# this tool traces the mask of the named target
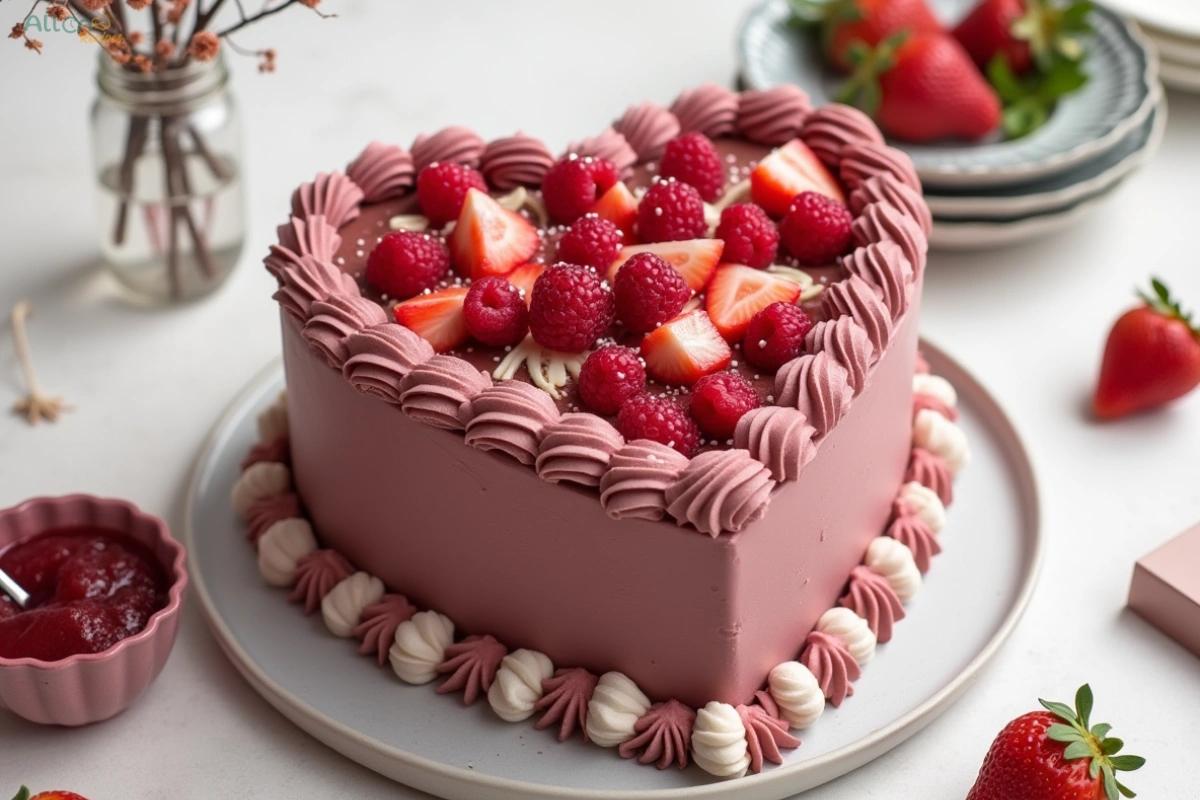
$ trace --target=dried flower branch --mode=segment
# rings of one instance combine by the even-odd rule
[[[23,370],[28,394],[13,405],[13,412],[25,416],[30,425],[36,426],[40,421],[45,420],[52,423],[57,421],[61,413],[69,409],[61,397],[47,397],[40,392],[36,377],[25,328],[25,324],[32,311],[32,305],[27,301],[21,301],[13,308],[11,316],[14,338],[18,358]]]

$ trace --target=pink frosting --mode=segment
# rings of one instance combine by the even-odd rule
[[[867,333],[852,316],[843,316],[835,319],[818,322],[809,332],[805,341],[805,351],[814,354],[828,350],[832,356],[847,369],[849,376],[849,383],[856,396],[865,387],[867,374],[871,365],[876,361],[878,355]]]
[[[770,146],[782,145],[799,135],[808,115],[812,110],[808,95],[796,85],[783,84],[764,91],[745,91],[740,94],[737,122],[737,131],[745,138],[753,142]]]
[[[661,106],[648,101],[639,104],[630,106],[620,118],[613,125],[614,130],[623,135],[637,156],[638,161],[647,161],[662,157],[665,144],[680,134],[680,123],[671,112]]]
[[[415,173],[412,155],[398,146],[372,141],[346,169],[347,176],[363,191],[364,202],[375,203],[404,196],[414,185]]]
[[[633,167],[638,161],[638,155],[625,137],[609,126],[597,136],[571,143],[568,147],[566,153],[574,153],[582,157],[588,156],[605,159],[613,163],[618,169],[623,179],[632,175]]]
[[[340,294],[335,294],[324,300],[313,303],[310,310],[310,317],[303,327],[302,334],[309,344],[323,354],[330,366],[340,371],[348,357],[347,339],[353,334],[373,326],[386,323],[387,318],[383,309],[376,303],[363,297]]]
[[[568,413],[546,428],[540,444],[535,468],[542,479],[552,483],[569,482],[591,487],[599,486],[602,476],[607,470],[612,455],[624,446],[624,439],[609,422],[598,416],[588,413]]]
[[[929,374],[931,370],[930,365],[922,353],[919,350],[916,355],[914,370],[915,374]]]
[[[879,643],[885,643],[893,639],[894,623],[905,618],[903,607],[892,586],[884,576],[865,566],[859,565],[851,573],[847,593],[840,599],[840,605],[849,609],[866,621]]]
[[[465,441],[467,445],[486,451],[496,451],[511,457],[526,465],[532,465],[538,456],[540,440],[544,432],[559,419],[559,412],[549,395],[531,384],[508,379],[484,389],[470,401],[470,420],[466,427]]]
[[[816,455],[816,448],[812,441],[815,431],[803,413],[793,408],[782,406],[766,406],[751,410],[741,417],[735,429],[734,442],[737,448],[747,450],[751,456],[769,469],[773,479],[778,482],[797,480],[805,465]]]
[[[353,573],[354,569],[348,560],[334,550],[322,549],[303,557],[297,564],[295,574],[295,586],[288,598],[289,603],[303,603],[304,614],[308,615],[317,610],[325,596],[339,583]]]
[[[829,104],[816,109],[806,119],[800,133],[801,137],[827,167],[837,170],[841,162],[843,150],[849,145],[867,143],[883,144],[884,138],[871,118],[857,108],[841,104]]]
[[[660,771],[675,763],[680,770],[687,766],[689,745],[696,714],[694,710],[675,699],[666,702],[654,704],[634,725],[634,737],[620,744],[618,750],[620,756],[628,759],[636,756],[640,764],[654,763]]]
[[[735,131],[738,112],[738,95],[727,88],[711,82],[706,82],[694,88],[686,90],[679,95],[669,110],[675,116],[683,133],[698,132],[712,139],[729,136]]]
[[[756,703],[749,705],[739,705],[736,709],[745,729],[748,754],[750,758],[750,772],[760,773],[765,760],[778,765],[783,763],[782,749],[794,749],[800,746],[801,741],[790,733],[788,723],[781,718],[777,704],[767,691],[758,691],[755,696]]]
[[[627,443],[610,458],[608,471],[602,476],[600,484],[601,502],[609,516],[615,519],[633,518],[657,521],[663,518],[667,505],[665,494],[666,488],[675,482],[688,464],[688,459],[671,447],[649,440],[641,439]]]
[[[386,594],[376,603],[364,607],[361,613],[359,622],[354,629],[354,634],[361,642],[360,655],[375,655],[380,667],[388,663],[389,651],[394,641],[396,631],[401,624],[409,619],[415,614],[417,609],[403,596],[395,594]]]
[[[350,334],[344,343],[346,355],[342,370],[347,380],[359,391],[396,405],[401,403],[401,385],[404,377],[417,367],[434,357],[434,350],[427,341],[406,327],[386,321]]]
[[[461,642],[447,646],[444,652],[445,659],[437,668],[438,673],[451,675],[436,689],[439,695],[463,690],[463,705],[472,705],[481,694],[486,695],[491,686],[502,660],[507,654],[507,648],[491,635],[479,636],[469,636]]]
[[[874,357],[882,355],[893,333],[891,312],[880,297],[882,292],[858,276],[853,275],[849,278],[831,285],[824,294],[824,305],[831,317],[850,316],[865,331],[870,342],[874,346]]]
[[[824,351],[815,355],[809,354],[803,355],[785,364],[777,374],[775,384],[775,398],[779,405],[794,408],[803,413],[814,428],[817,436],[824,436],[830,432],[845,413],[853,397],[848,370],[828,352]]]
[[[308,218],[291,217],[288,222],[276,228],[279,244],[271,245],[269,254],[264,260],[265,267],[277,280],[281,280],[283,269],[288,266],[298,264],[301,256],[310,255],[323,262],[332,262],[341,243],[341,238],[334,227],[329,224],[325,216],[318,214]]]
[[[935,492],[945,507],[953,503],[953,476],[944,460],[924,448],[914,447],[906,473],[905,482],[917,482]]]
[[[450,430],[464,430],[470,415],[470,400],[493,384],[490,377],[461,359],[443,354],[437,354],[417,365],[400,380],[400,404],[405,414],[416,421],[438,428]]]
[[[921,183],[910,157],[899,149],[890,147],[880,142],[864,142],[849,144],[843,149],[839,173],[841,181],[847,192],[852,193],[870,178],[882,174],[891,174],[901,183],[909,187],[919,195],[922,191]]]
[[[587,738],[586,721],[588,704],[598,683],[597,676],[581,668],[558,669],[552,677],[542,681],[543,696],[535,703],[535,710],[542,715],[534,728],[540,730],[555,725],[559,725],[558,742],[566,741],[578,727],[586,742]]]
[[[519,132],[515,135],[491,141],[483,150],[480,161],[480,169],[491,188],[506,191],[522,186],[540,186],[542,179],[554,161],[553,156],[540,139]]]
[[[849,207],[854,215],[860,215],[867,205],[878,202],[888,202],[911,217],[918,223],[927,238],[932,232],[933,220],[932,214],[920,191],[915,190],[891,173],[882,173],[868,179],[849,195]]]
[[[244,471],[256,463],[288,463],[290,456],[289,438],[283,435],[266,442],[258,442],[253,445],[241,462],[240,469]]]
[[[939,398],[929,394],[921,393],[915,393],[913,399],[913,413],[914,421],[918,413],[923,410],[932,410],[951,421],[956,421],[959,417],[958,410],[947,404]]]
[[[695,457],[675,482],[666,489],[667,510],[680,526],[689,523],[699,531],[715,538],[723,532],[737,533],[763,516],[770,502],[770,494],[776,484],[767,468],[744,450],[734,449],[705,452]]]
[[[286,312],[303,323],[309,318],[312,304],[336,294],[359,295],[359,289],[352,276],[343,273],[332,264],[306,255],[299,258],[296,263],[283,267],[280,277],[281,286],[274,296]]]
[[[900,246],[890,239],[859,247],[842,259],[842,265],[849,274],[860,278],[880,291],[881,298],[888,309],[894,322],[899,320],[909,305],[913,284],[913,268]]]
[[[942,551],[934,533],[923,520],[897,503],[895,515],[887,530],[886,535],[905,545],[913,554],[916,565],[923,574],[930,570],[932,558]]]
[[[818,631],[812,631],[807,638],[805,647],[800,658],[801,663],[811,671],[826,698],[835,708],[840,706],[847,696],[854,695],[852,683],[861,676],[861,669],[850,653],[845,643],[838,637]]]
[[[474,132],[462,126],[450,126],[431,135],[421,134],[414,141],[411,148],[414,170],[418,174],[426,167],[435,162],[447,162],[464,164],[473,168],[477,168],[485,146],[483,140]]]
[[[359,207],[363,200],[363,191],[342,172],[320,173],[313,182],[302,184],[292,195],[292,216],[304,218],[323,215],[329,225],[339,229],[359,215]]]
[[[257,545],[258,539],[274,524],[285,519],[298,518],[303,516],[299,497],[291,492],[261,498],[252,503],[247,512],[247,537]]]

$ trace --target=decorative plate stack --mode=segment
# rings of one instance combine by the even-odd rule
[[[919,145],[889,140],[910,155],[923,183],[926,198],[935,217],[932,245],[945,249],[981,249],[1024,241],[1068,226],[1115,192],[1116,188],[1156,152],[1166,123],[1166,106],[1159,81],[1157,56],[1137,26],[1104,7],[1095,7],[1090,18],[1095,33],[1086,40],[1088,84],[1059,101],[1047,123],[1024,138],[1004,141],[998,133],[982,142],[950,142]],[[824,65],[813,36],[790,26],[788,0],[766,0],[748,13],[739,36],[741,78],[748,88],[763,89],[785,83],[797,84],[811,96],[815,105],[831,102],[843,77]],[[951,25],[971,9],[972,0],[929,0],[940,19]],[[1139,8],[1144,0],[1122,0]],[[1189,5],[1200,0],[1172,0]]]
[[[1200,93],[1200,3],[1195,0],[1110,0],[1112,7],[1138,21],[1146,38],[1157,48],[1160,59],[1160,73],[1163,84],[1170,88],[1193,93]]]

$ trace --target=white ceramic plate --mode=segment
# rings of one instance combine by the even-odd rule
[[[1177,37],[1153,27],[1143,24],[1142,32],[1155,47],[1163,62],[1173,62],[1178,65],[1195,66],[1200,66],[1200,39],[1189,39]]]
[[[1186,38],[1200,39],[1200,3],[1195,0],[1106,0],[1106,4],[1117,10],[1142,22],[1179,37]]]
[[[1027,137],[1011,141],[991,140],[980,143],[952,142],[926,145],[892,142],[910,155],[926,188],[982,188],[1018,183],[1052,175],[1080,164],[1110,149],[1145,122],[1156,104],[1155,90],[1158,84],[1156,61],[1136,26],[1104,8],[1096,8],[1092,19],[1097,35],[1090,41],[1089,82],[1082,90],[1062,100],[1046,125]],[[842,77],[823,65],[811,37],[788,26],[788,0],[766,0],[748,13],[739,35],[739,58],[743,79],[750,88],[761,89],[785,83],[798,84],[812,96],[815,104],[831,102]],[[933,0],[934,9],[945,20],[957,20],[974,4],[972,0]]]
[[[1170,88],[1193,93],[1200,92],[1200,68],[1165,62],[1161,63],[1162,71],[1161,75],[1163,83]]]
[[[1028,457],[1015,430],[995,401],[968,373],[935,348],[924,347],[934,370],[956,384],[974,459],[954,489],[957,499],[941,538],[944,548],[892,643],[883,646],[855,687],[855,696],[803,734],[804,746],[788,754],[786,764],[737,781],[716,781],[695,767],[660,772],[577,740],[560,745],[550,731],[535,731],[531,722],[509,725],[494,716],[484,701],[464,709],[456,696],[438,696],[431,686],[404,686],[389,670],[355,654],[357,643],[334,638],[325,631],[319,614],[307,619],[260,579],[243,528],[228,500],[241,458],[254,439],[256,412],[273,400],[282,386],[282,368],[273,363],[236,399],[217,424],[197,463],[187,499],[185,537],[195,593],[221,647],[253,687],[290,720],[330,747],[376,771],[429,793],[457,800],[525,800],[529,798],[569,798],[573,800],[682,800],[696,798],[779,800],[838,777],[878,757],[928,725],[977,679],[982,669],[1009,637],[1033,592],[1043,551],[1036,483]]]

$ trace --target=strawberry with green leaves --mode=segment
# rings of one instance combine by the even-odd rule
[[[793,24],[799,27],[819,27],[823,47],[827,59],[843,71],[851,71],[855,65],[850,50],[858,43],[870,48],[876,47],[890,36],[901,31],[917,33],[942,33],[943,27],[925,0],[791,0]]]
[[[1090,687],[1085,685],[1077,691],[1074,709],[1062,703],[1039,701],[1045,710],[1022,715],[1004,728],[993,743],[967,800],[1118,800],[1121,796],[1132,798],[1136,795],[1116,779],[1117,772],[1137,770],[1146,762],[1141,756],[1119,755],[1124,746],[1122,740],[1108,735],[1112,726],[1106,723],[1090,724],[1094,699]]]
[[[987,70],[995,58],[1002,58],[1015,75],[1023,76],[1035,69],[1044,72],[1050,71],[1057,56],[1078,62],[1084,53],[1081,37],[1091,31],[1087,18],[1092,8],[1091,0],[1076,0],[1064,6],[1053,0],[984,0],[952,30],[954,35],[981,69]]]
[[[27,787],[22,785],[13,800],[87,800],[74,792],[63,791],[59,790],[55,791],[47,791],[32,795]]]

